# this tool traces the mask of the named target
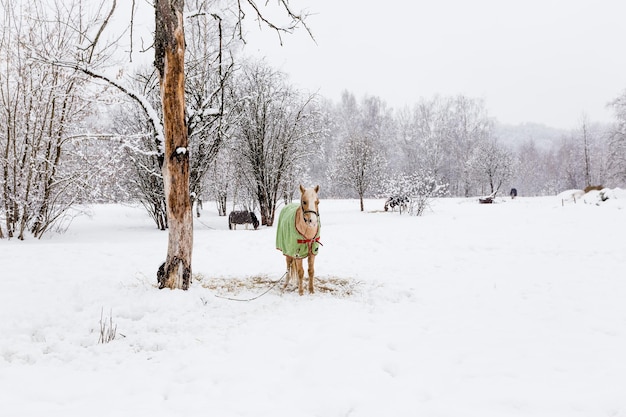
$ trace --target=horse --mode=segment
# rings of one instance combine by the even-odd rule
[[[245,211],[245,210],[243,211],[232,211],[229,215],[228,226],[229,224],[229,229],[234,230],[237,224],[245,224],[247,229],[247,224],[252,224],[255,230],[258,229],[259,222],[254,212]]]
[[[409,200],[408,196],[400,195],[394,195],[387,199],[384,206],[384,210],[387,211],[390,207],[393,211],[396,206],[398,206],[401,214],[404,209],[406,211]]]
[[[315,258],[319,249],[321,224],[319,214],[319,185],[313,188],[305,188],[300,184],[300,203],[287,204],[280,212],[276,235],[276,248],[282,252],[286,260],[287,269],[286,280],[282,290],[286,289],[291,279],[297,279],[299,296],[303,296],[303,282],[304,276],[303,259],[307,257],[308,269],[308,287],[309,293],[314,294],[314,270]]]

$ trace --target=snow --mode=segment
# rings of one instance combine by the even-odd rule
[[[561,192],[557,196],[557,198],[561,200],[563,203],[568,202],[574,202],[584,196],[584,191],[579,189],[572,189]]]
[[[221,113],[220,108],[212,108],[208,107],[210,108],[206,108],[203,113],[204,116],[219,116]]]
[[[385,200],[366,200],[366,213],[358,212],[358,200],[320,200],[323,245],[316,260],[317,294],[300,296],[293,289],[283,292],[278,285],[255,301],[239,302],[217,297],[248,299],[268,289],[284,272],[284,259],[274,247],[275,228],[228,231],[227,220],[205,206],[203,217],[194,220],[194,280],[188,292],[156,289],[156,270],[165,257],[168,233],[157,230],[142,208],[119,205],[93,206],[91,216],[78,217],[66,233],[22,241],[1,239],[0,346],[0,407],[3,415],[18,416],[290,416],[625,416],[626,353],[626,220],[626,194],[614,189],[606,202],[563,201],[561,197],[498,199],[491,205],[478,204],[477,199],[437,199],[421,218],[381,211]],[[98,344],[101,316],[115,324],[117,335],[110,343]],[[327,282],[335,293],[320,290]],[[243,285],[256,279],[259,285]]]
[[[187,153],[187,148],[185,147],[177,147],[176,149],[176,153],[179,155],[183,155]]]

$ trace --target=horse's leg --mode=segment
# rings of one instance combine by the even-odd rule
[[[299,295],[303,296],[303,280],[304,276],[303,263],[301,258],[297,258],[299,259],[293,259],[296,264],[297,271],[298,277],[298,289]]]
[[[315,255],[309,253],[308,258],[308,266],[309,286],[309,291],[312,295],[314,292],[314,273]]]
[[[286,277],[284,287],[283,285],[283,289],[284,291],[287,287],[289,283],[291,277],[292,271],[292,258],[288,257],[290,256],[285,256],[287,269]]]

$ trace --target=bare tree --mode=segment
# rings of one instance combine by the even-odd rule
[[[450,142],[452,157],[450,171],[456,181],[450,181],[450,186],[453,193],[470,196],[474,190],[472,182],[472,167],[470,163],[473,154],[480,143],[491,136],[492,121],[489,117],[482,101],[460,95],[454,98],[449,115],[451,126],[450,133]]]
[[[597,123],[592,123],[586,115],[582,115],[580,124],[575,134],[580,139],[582,155],[581,156],[585,187],[596,185],[603,185],[609,178],[609,166],[614,155],[610,150],[610,127]]]
[[[337,153],[333,168],[330,175],[335,180],[349,188],[355,192],[359,198],[360,202],[360,210],[364,212],[364,198],[366,194],[382,184],[382,175],[386,165],[386,161],[379,146],[378,146],[369,138],[365,136],[353,136],[345,140]]]
[[[193,240],[193,221],[190,202],[189,181],[189,160],[187,126],[185,114],[185,42],[183,22],[184,0],[156,0],[155,5],[156,26],[155,39],[155,65],[159,74],[163,120],[163,136],[164,150],[163,177],[168,219],[168,247],[166,260],[157,273],[160,288],[181,289],[187,290],[191,281]]]
[[[555,160],[560,190],[568,189],[583,188],[584,178],[581,161],[581,144],[575,140],[571,137],[563,137],[555,152],[556,157]]]
[[[513,174],[511,181],[519,193],[523,193],[528,196],[536,195],[540,195],[545,192],[545,186],[548,182],[547,173],[547,169],[544,165],[545,158],[537,147],[535,141],[531,139],[526,141],[519,145],[515,154],[516,169]]]
[[[468,162],[474,176],[479,185],[487,183],[489,187],[488,192],[493,195],[498,192],[503,184],[509,181],[512,175],[513,167],[513,159],[511,153],[505,148],[498,143],[496,139],[488,139],[490,140],[481,141],[475,149],[473,155]],[[482,193],[486,193],[481,189]]]
[[[608,141],[608,149],[609,154],[608,161],[608,169],[611,179],[622,186],[626,185],[626,92],[610,103],[615,113],[616,122],[613,128]]]
[[[190,189],[192,200],[202,197],[205,177],[211,168],[216,167],[213,162],[221,148],[232,132],[237,121],[237,113],[232,110],[232,105],[227,101],[232,97],[228,92],[232,87],[232,79],[235,69],[233,50],[237,49],[240,43],[236,37],[235,24],[230,21],[230,15],[224,11],[209,10],[212,3],[205,0],[191,0],[186,7],[189,10],[186,29],[186,101],[188,134],[190,151]]]
[[[227,204],[228,196],[237,191],[236,161],[233,156],[234,152],[227,147],[222,149],[212,163],[206,183],[204,187],[210,196],[215,200],[217,205],[218,215],[222,216],[226,216],[227,212]]]
[[[244,68],[242,75],[238,82],[242,99],[238,104],[237,112],[241,114],[237,141],[234,148],[238,154],[243,167],[241,172],[246,176],[246,180],[257,199],[261,215],[261,224],[269,226],[273,224],[277,202],[284,188],[287,177],[306,156],[314,153],[316,149],[313,144],[318,128],[317,117],[313,107],[314,96],[303,97],[285,82],[285,75],[259,62]]]
[[[591,179],[590,156],[590,141],[591,139],[589,135],[588,124],[588,120],[587,116],[583,116],[581,124],[581,131],[583,150],[584,170],[585,186],[587,187],[591,185]]]
[[[160,143],[156,138],[154,127],[147,119],[143,110],[133,101],[123,96],[119,104],[112,113],[112,131],[120,143],[118,151],[123,155],[119,168],[124,174],[117,176],[119,186],[123,188],[132,201],[139,201],[144,207],[155,223],[159,230],[167,230],[167,212],[165,200],[162,171],[163,157],[162,151],[159,147]],[[152,93],[145,96],[152,98]]]
[[[63,219],[75,203],[84,199],[88,175],[69,168],[81,159],[78,140],[87,134],[80,124],[94,110],[84,93],[86,79],[82,73],[74,70],[67,71],[49,62],[53,60],[81,60],[97,65],[108,58],[106,47],[100,49],[100,35],[116,5],[109,9],[101,6],[89,11],[83,9],[84,3],[79,0],[62,3],[25,3],[8,0],[1,3],[3,32],[0,46],[4,67],[0,77],[0,102],[3,124],[7,128],[0,134],[3,213],[8,235],[24,239],[26,230],[39,238]]]
[[[340,143],[329,171],[329,175],[333,181],[345,187],[352,192],[356,193],[360,200],[360,211],[364,210],[363,199],[368,192],[377,191],[382,182],[382,175],[386,167],[385,148],[385,138],[390,138],[394,136],[390,128],[389,116],[384,102],[376,97],[364,97],[358,105],[353,94],[345,91],[342,95],[342,101],[337,113]]]
[[[408,174],[417,169],[422,172],[428,172],[443,183],[448,183],[452,195],[468,195],[474,191],[476,185],[472,179],[471,159],[477,147],[491,135],[492,122],[489,118],[482,102],[465,96],[447,97],[437,96],[431,99],[423,99],[411,109],[402,111],[397,119],[399,137],[398,142],[404,156],[403,171]]]
[[[421,100],[411,109],[406,109],[398,114],[399,134],[399,145],[403,153],[404,161],[401,168],[408,173],[418,170],[430,173],[437,178],[444,177],[450,180],[450,166],[454,164],[450,161],[452,154],[450,147],[451,128],[450,113],[451,100],[440,97],[435,97],[430,100]]]

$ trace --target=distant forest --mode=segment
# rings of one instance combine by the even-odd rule
[[[386,197],[402,191],[398,184],[421,183],[413,192],[419,193],[445,190],[447,196],[507,195],[513,186],[521,196],[553,195],[564,190],[596,185],[623,188],[626,184],[626,94],[614,99],[615,123],[602,125],[584,119],[570,132],[533,124],[506,126],[491,118],[482,100],[459,95],[417,98],[413,107],[390,108],[383,97],[357,96],[347,90],[338,102],[300,91],[291,84],[287,75],[261,61],[246,59],[236,20],[229,22],[228,14],[197,13],[185,21],[186,51],[186,110],[190,166],[190,190],[193,202],[212,201],[221,215],[234,206],[259,211],[265,225],[272,225],[278,204],[291,199],[299,184],[320,185],[323,198],[353,198]],[[38,237],[67,223],[67,218],[83,203],[140,202],[162,230],[167,227],[162,173],[163,151],[154,127],[161,122],[158,79],[152,66],[123,73],[114,41],[106,41],[97,30],[107,18],[106,10],[82,8],[80,0],[53,7],[35,2],[24,6],[20,1],[8,0],[0,5],[3,17],[0,47],[0,238],[30,234]],[[189,10],[197,10],[199,1],[186,1]]]

